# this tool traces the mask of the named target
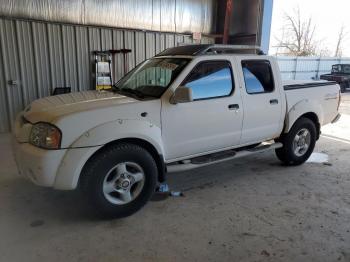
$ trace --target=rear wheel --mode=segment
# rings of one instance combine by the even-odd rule
[[[284,164],[289,165],[298,165],[302,164],[309,158],[313,151],[316,143],[317,131],[314,122],[307,118],[301,118],[297,120],[289,132],[285,134],[280,138],[280,142],[282,142],[283,146],[282,148],[276,149],[276,155]]]
[[[145,205],[155,191],[157,180],[157,167],[155,161],[148,151],[141,147],[133,144],[125,144],[127,143],[113,146],[101,152],[91,159],[85,166],[81,176],[80,186],[89,203],[97,211],[104,217],[115,218],[129,216],[137,211]]]
[[[345,92],[348,85],[348,83],[347,82],[343,82],[341,83],[340,84],[340,88],[342,93],[344,93]]]
[[[345,86],[345,91],[344,92],[348,91],[349,88],[350,90],[350,81],[347,81],[346,88]]]

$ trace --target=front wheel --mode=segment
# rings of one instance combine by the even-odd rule
[[[98,213],[105,217],[112,218],[116,218],[128,216],[134,213],[144,206],[153,194],[155,190],[157,182],[157,166],[153,158],[149,152],[138,145],[122,143],[108,148],[99,153],[86,164],[81,175],[80,186],[88,201]]]
[[[280,138],[280,142],[282,142],[283,146],[282,148],[276,149],[276,155],[284,164],[289,165],[301,165],[309,158],[313,151],[315,146],[317,134],[316,127],[313,121],[307,118],[301,118],[297,120],[289,132],[285,134]]]

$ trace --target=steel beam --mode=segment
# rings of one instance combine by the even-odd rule
[[[225,18],[224,25],[223,40],[223,44],[228,44],[230,28],[230,23],[232,14],[233,6],[233,0],[227,0],[226,3],[226,7]]]

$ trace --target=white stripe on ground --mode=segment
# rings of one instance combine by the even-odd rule
[[[321,135],[321,137],[332,140],[348,144],[350,144],[350,141],[346,139],[339,138],[327,135]]]

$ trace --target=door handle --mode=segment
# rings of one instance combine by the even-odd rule
[[[279,103],[278,100],[279,99],[271,99],[270,102],[271,105],[277,105]]]
[[[239,105],[237,104],[231,104],[229,105],[228,106],[229,110],[238,110],[239,109]]]

